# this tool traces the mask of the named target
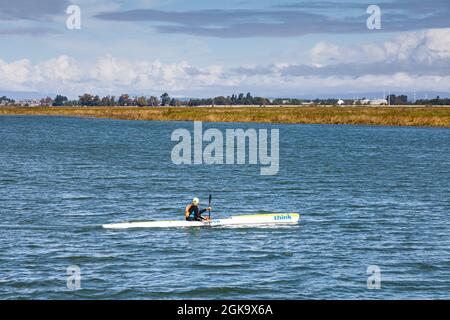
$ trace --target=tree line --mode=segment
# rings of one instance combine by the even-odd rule
[[[212,98],[201,98],[181,99],[173,98],[167,93],[163,93],[160,97],[152,96],[148,97],[144,96],[138,96],[132,97],[128,94],[123,94],[117,97],[109,95],[103,97],[86,93],[73,100],[68,99],[66,96],[58,95],[55,98],[47,97],[40,100],[40,105],[45,106],[130,106],[147,107],[170,106],[216,106],[239,105],[256,105],[260,106],[271,105],[334,105],[338,104],[339,99],[332,98],[328,99],[313,99],[278,98],[270,100],[268,98],[253,96],[250,92],[246,94],[242,93],[226,96],[219,96]],[[450,98],[442,98],[438,97],[431,99],[419,99],[414,102],[408,101],[407,95],[392,95],[386,96],[386,100],[392,105],[450,105]],[[4,96],[0,98],[0,105],[10,105],[21,104]],[[354,104],[358,105],[360,100],[356,100],[344,99],[344,104],[349,105]]]
[[[179,99],[171,97],[168,93],[163,93],[159,98],[154,96],[147,97],[143,96],[137,97],[131,97],[127,94],[123,94],[119,97],[111,96],[99,97],[99,96],[86,93],[81,96],[76,100],[70,100],[64,96],[58,95],[53,99],[48,97],[42,100],[42,103],[46,105],[59,106],[71,106],[75,105],[86,106],[134,106],[145,107],[168,106],[191,106],[214,105],[268,105],[272,103],[269,99],[261,97],[253,97],[250,92],[245,95],[241,93],[237,95],[235,93],[231,96],[220,96],[212,98],[194,99]]]

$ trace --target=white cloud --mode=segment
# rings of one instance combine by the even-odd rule
[[[380,44],[372,43],[359,46],[342,46],[325,42],[320,42],[311,49],[310,54],[311,62],[315,64],[325,65],[329,64],[346,63],[350,63],[399,62],[412,61],[420,63],[431,63],[437,59],[450,59],[450,28],[444,29],[431,29],[419,32],[413,32],[400,35],[394,39]]]
[[[184,90],[193,90],[212,85],[232,84],[229,79],[224,78],[224,69],[219,66],[211,66],[204,68],[197,68],[184,61],[176,63],[163,63],[158,60],[150,61],[133,61],[117,58],[111,55],[102,56],[92,62],[78,61],[66,55],[61,56],[40,62],[33,66],[29,60],[19,60],[8,63],[0,60],[0,90],[49,92],[76,95],[88,92],[103,94],[127,92],[134,93],[154,93],[165,90],[174,92]]]
[[[108,56],[101,57],[94,63],[87,73],[91,78],[104,83],[119,83],[123,85],[130,85],[137,76],[135,66],[131,63],[125,60],[121,60],[117,59],[110,55],[106,55]]]
[[[137,94],[156,94],[166,91],[174,95],[193,95],[230,94],[237,91],[252,91],[257,94],[269,96],[310,94],[318,93],[355,92],[381,91],[387,88],[394,90],[450,91],[450,29],[438,29],[404,34],[384,43],[347,47],[321,41],[311,49],[311,62],[306,65],[287,64],[282,62],[272,65],[235,68],[227,68],[217,65],[199,68],[185,61],[166,63],[156,60],[132,60],[120,58],[109,55],[101,56],[92,61],[82,61],[63,55],[34,64],[27,59],[8,62],[0,60],[0,90],[15,91],[33,91],[74,96],[88,92],[101,95],[126,93]]]
[[[7,63],[0,59],[0,83],[1,89],[6,90],[19,91],[27,88],[23,85],[28,81],[30,74],[30,70],[31,64],[29,60],[25,59],[20,60],[9,63]]]
[[[33,71],[34,78],[33,82],[37,83],[42,82],[51,81],[60,82],[64,84],[68,82],[81,80],[82,75],[80,67],[76,61],[72,58],[66,55],[63,55],[56,58],[45,61],[36,65]]]
[[[313,65],[320,66],[335,63],[348,63],[354,61],[360,61],[364,55],[361,48],[338,46],[340,45],[333,44],[322,41],[318,43],[311,49],[310,54],[311,60]]]

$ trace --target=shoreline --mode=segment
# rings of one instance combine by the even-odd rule
[[[199,107],[23,107],[5,106],[0,108],[0,116],[26,115],[31,116],[57,116],[103,118],[126,120],[165,121],[186,121],[268,123],[293,124],[336,124],[359,125],[406,126],[417,126],[450,128],[450,108],[446,106],[395,106],[383,107],[349,106],[342,107],[332,106],[263,106],[239,106],[227,107],[219,106],[213,107],[209,106]]]

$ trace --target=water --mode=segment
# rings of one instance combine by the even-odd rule
[[[0,299],[223,299],[339,299],[364,298],[375,299],[450,298],[450,129],[431,128],[312,125],[204,124],[205,128],[280,128],[280,170],[277,176],[259,176],[259,166],[175,166],[170,160],[172,130],[179,128],[193,128],[190,122],[152,122],[46,117],[0,117]],[[182,218],[183,210],[193,196],[199,196],[205,202],[209,194],[213,193],[213,217],[223,217],[236,213],[273,212],[300,212],[302,216],[299,226],[263,228],[175,229],[112,231],[102,230],[100,224],[130,220],[167,219]],[[81,290],[68,290],[66,268],[72,264],[81,268]],[[372,264],[381,268],[381,290],[367,290],[367,268]]]

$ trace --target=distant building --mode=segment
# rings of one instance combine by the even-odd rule
[[[385,99],[373,99],[375,100],[370,100],[369,104],[372,105],[388,105],[388,101]]]
[[[355,100],[354,104],[361,105],[366,105],[370,103],[370,100],[368,99],[362,99],[358,100]]]
[[[12,99],[6,98],[8,97],[2,96],[4,97],[0,97],[0,106],[5,106],[12,105],[14,104],[14,100]]]
[[[20,100],[16,102],[17,105],[27,107],[36,107],[41,105],[41,104],[40,100],[36,99],[23,99],[25,100]]]
[[[345,104],[345,101],[341,99],[340,98],[337,102],[337,105],[341,106]]]
[[[385,99],[371,99],[373,100],[367,99],[359,99],[361,100],[356,100],[352,103],[355,105],[388,105],[388,101]]]

